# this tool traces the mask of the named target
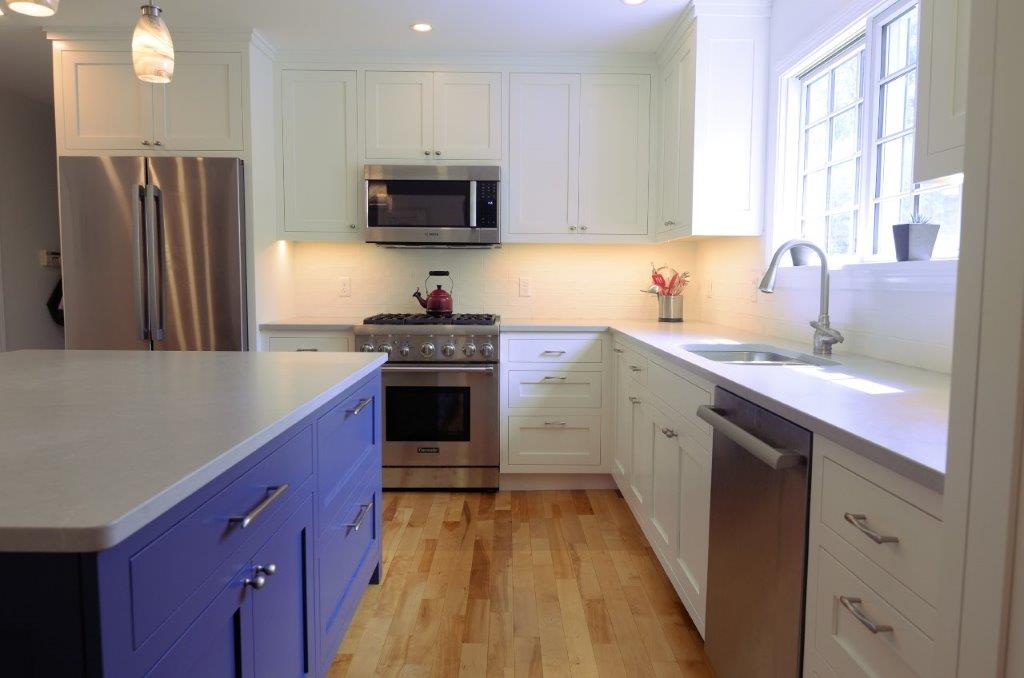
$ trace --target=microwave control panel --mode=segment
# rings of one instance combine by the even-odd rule
[[[477,181],[477,203],[476,201],[477,212],[476,219],[477,227],[486,228],[496,228],[498,224],[498,181]]]

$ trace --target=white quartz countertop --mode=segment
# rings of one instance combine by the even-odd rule
[[[502,332],[595,331],[609,330],[624,338],[638,342],[662,358],[673,361],[709,381],[773,411],[935,491],[942,492],[946,465],[949,394],[949,375],[837,351],[833,359],[841,364],[835,367],[765,366],[726,364],[711,361],[681,348],[684,344],[741,343],[769,344],[806,353],[810,351],[811,329],[804,345],[724,327],[690,322],[677,324],[634,321],[617,321],[603,324],[588,320],[546,320],[502,321]]]
[[[260,323],[258,327],[259,331],[351,331],[356,326],[362,324],[362,319],[341,318],[333,317],[300,316],[278,321]]]
[[[381,354],[319,353],[83,351],[19,351],[0,355],[0,528],[0,552],[90,552],[112,547],[376,369],[386,360]]]

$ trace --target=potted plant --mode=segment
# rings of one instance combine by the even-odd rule
[[[897,261],[925,261],[931,259],[940,225],[928,223],[930,217],[916,212],[911,215],[910,223],[896,224],[892,226]]]

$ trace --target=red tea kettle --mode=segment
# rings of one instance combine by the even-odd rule
[[[426,309],[427,314],[433,316],[445,316],[453,314],[453,298],[450,292],[443,289],[442,284],[437,284],[436,289],[430,291],[425,300],[422,296],[419,287],[413,295],[424,309]],[[427,282],[432,277],[448,277],[449,281],[449,287],[453,290],[453,281],[450,275],[449,271],[429,271],[428,276],[424,282],[424,288],[428,287]]]

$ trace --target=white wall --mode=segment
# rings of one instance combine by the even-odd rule
[[[295,301],[293,309],[296,315],[359,319],[380,312],[416,312],[420,308],[411,296],[417,286],[422,287],[428,270],[450,270],[455,280],[454,293],[456,312],[495,312],[507,319],[554,318],[593,319],[656,319],[656,300],[639,292],[649,285],[650,263],[668,264],[680,270],[692,270],[696,260],[693,244],[679,242],[659,245],[538,245],[510,244],[494,250],[394,250],[363,244],[325,243],[292,243]],[[337,291],[341,276],[351,277],[352,297],[340,297]],[[519,297],[519,277],[531,278],[531,297]],[[686,317],[697,318],[700,308],[686,307]],[[693,302],[699,304],[699,296],[692,295]]]
[[[51,320],[45,305],[59,277],[59,271],[39,266],[39,250],[60,250],[53,106],[4,90],[0,95],[0,234],[0,267],[3,317],[0,328],[6,335],[0,346],[10,350],[33,348],[64,348],[63,330]]]
[[[833,325],[844,333],[848,341],[834,350],[840,354],[847,351],[948,373],[951,359],[956,265],[948,264],[929,271],[918,266],[903,264],[897,271],[887,266],[869,274],[867,267],[849,267],[833,276],[831,315]],[[783,270],[774,296],[758,294],[757,283],[767,264],[769,246],[765,238],[721,238],[702,241],[698,246],[698,277],[701,286],[702,320],[809,343],[813,332],[806,323],[817,317],[818,301],[817,270]],[[769,76],[769,142],[766,180],[766,215],[773,215],[778,104],[778,84],[782,75],[826,41],[879,4],[878,0],[775,0],[772,7]],[[766,216],[766,235],[771,233],[774,218]]]

